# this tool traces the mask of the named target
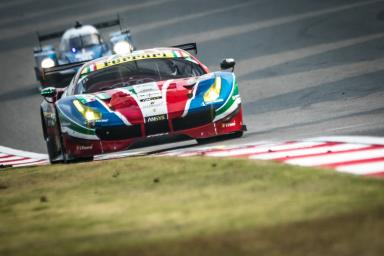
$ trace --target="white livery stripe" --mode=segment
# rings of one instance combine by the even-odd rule
[[[171,82],[173,82],[173,80],[167,80],[163,85],[161,89],[161,93],[163,101],[165,112],[167,114],[167,118],[169,118],[168,115],[169,111],[168,110],[167,98],[167,94],[168,88]]]
[[[48,157],[46,154],[42,154],[25,151],[19,150],[14,149],[2,146],[0,146],[0,152],[4,154],[17,156],[33,158],[40,159],[48,159]]]
[[[150,83],[141,84],[132,86],[136,92],[137,102],[144,118],[144,123],[146,118],[151,116],[167,114],[166,99],[162,97],[162,93],[159,88],[158,84],[155,81]]]
[[[192,101],[195,97],[196,96],[197,88],[199,87],[200,79],[207,79],[214,75],[212,74],[208,74],[210,75],[204,75],[197,79],[196,84],[195,84],[193,89],[193,93],[191,98],[187,100],[182,117],[185,117],[188,113],[190,106],[190,105]]]
[[[379,162],[365,163],[348,165],[340,166],[336,168],[337,171],[355,174],[362,175],[367,175],[380,172],[384,172],[384,160]]]
[[[325,154],[320,156],[308,157],[299,158],[285,161],[285,163],[304,166],[318,166],[343,162],[355,160],[361,160],[374,158],[384,156],[384,148],[380,148],[378,149],[371,149],[363,150],[355,152],[339,153],[335,153]]]
[[[253,155],[249,157],[252,159],[264,159],[262,160],[275,159],[292,157],[301,156],[305,156],[315,154],[329,154],[333,152],[345,151],[346,150],[361,149],[369,147],[368,145],[354,144],[340,144],[342,145],[325,146],[303,149],[296,149],[282,152],[264,153],[266,154]]]

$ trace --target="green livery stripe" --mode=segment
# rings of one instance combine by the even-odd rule
[[[68,127],[71,129],[79,133],[90,135],[95,135],[95,131],[94,130],[86,129],[78,125],[75,125],[77,124],[71,122],[70,126]]]
[[[236,100],[232,97],[238,95],[239,93],[237,81],[235,81],[234,88],[231,95],[229,95],[229,99],[228,100],[225,104],[225,105],[220,108],[216,113],[217,116],[223,113],[229,109],[233,104],[235,101]]]
[[[87,99],[79,95],[75,97],[83,104],[86,104],[87,103]]]

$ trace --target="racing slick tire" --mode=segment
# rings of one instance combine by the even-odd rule
[[[60,163],[64,162],[64,156],[62,146],[61,136],[58,136],[61,138],[56,138],[50,134],[48,132],[47,128],[46,121],[43,114],[43,110],[41,108],[41,120],[44,139],[46,143],[49,160],[51,164]],[[56,133],[60,134],[60,130],[56,129]],[[58,147],[60,152],[57,151]],[[60,143],[59,144],[59,145],[56,144]]]
[[[41,109],[41,114],[42,124],[44,139],[46,143],[49,159],[49,160],[51,164],[62,163],[71,163],[91,161],[93,160],[93,156],[87,157],[80,157],[82,158],[72,156],[67,154],[63,143],[62,138],[60,127],[60,126],[59,122],[54,129],[56,130],[55,132],[56,136],[49,133],[48,132],[46,123],[45,119],[43,115],[43,111]]]

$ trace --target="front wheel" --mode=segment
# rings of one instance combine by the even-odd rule
[[[60,163],[64,161],[63,153],[62,149],[62,145],[60,137],[60,132],[57,128],[57,126],[49,130],[47,128],[47,122],[50,122],[44,118],[43,112],[41,109],[41,117],[43,133],[44,139],[46,143],[47,149],[48,154],[50,163],[54,164],[55,163]]]

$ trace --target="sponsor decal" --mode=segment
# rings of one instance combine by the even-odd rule
[[[87,145],[89,146],[83,145],[77,145],[76,148],[76,150],[82,151],[91,150],[93,149],[93,145]]]
[[[140,102],[144,102],[153,101],[157,100],[162,99],[162,96],[158,96],[156,97],[152,97],[148,98],[140,99]],[[152,106],[154,103],[155,102],[151,102]]]
[[[95,120],[96,123],[105,123],[109,122],[109,119],[98,119],[100,120]]]
[[[223,128],[227,128],[236,126],[236,121],[232,121],[234,122],[227,123],[223,123],[222,126]]]
[[[150,116],[145,118],[145,122],[147,123],[152,122],[156,122],[166,120],[166,115],[164,114],[162,115]]]
[[[134,52],[128,55],[122,56],[117,56],[117,58],[109,59],[106,60],[104,59],[95,63],[90,64],[82,69],[81,74],[84,75],[92,72],[96,70],[104,69],[104,68],[116,65],[123,63],[129,62],[146,59],[162,58],[189,57],[189,54],[182,51],[166,50],[156,50],[158,51],[150,50],[140,51]]]
[[[169,134],[170,133],[158,133],[160,134],[147,135],[146,137],[148,138],[159,137]]]

